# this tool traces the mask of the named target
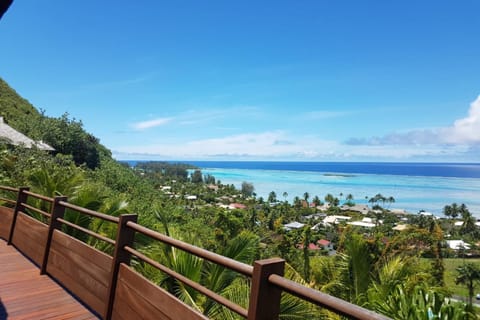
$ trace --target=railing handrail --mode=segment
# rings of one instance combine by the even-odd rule
[[[0,201],[1,201],[11,204],[16,204],[16,201],[11,199],[3,198],[5,197],[0,197]]]
[[[8,191],[17,192],[20,190],[17,188],[6,186],[0,186],[0,189],[3,190]]]
[[[45,196],[29,191],[25,190],[21,190],[21,192],[25,194],[33,197],[39,199],[43,200],[47,202],[53,203],[54,199],[54,198],[49,197]]]
[[[211,299],[219,303],[243,317],[246,318],[248,317],[248,310],[236,304],[222,296],[177,272],[176,272],[154,260],[146,256],[140,252],[128,246],[123,249],[135,256],[139,259],[149,264],[157,269],[174,278],[189,286],[194,289]]]
[[[154,239],[173,246],[177,248],[190,253],[196,256],[207,260],[214,263],[221,265],[246,276],[252,277],[253,271],[253,267],[233,259],[212,252],[207,250],[184,242],[167,236],[158,232],[152,230],[133,222],[127,222],[126,226],[144,235],[149,236]]]
[[[24,187],[18,189],[10,187],[0,186],[0,190],[18,192],[18,196],[11,225],[8,243],[11,244],[17,213],[27,209],[50,217],[47,241],[41,272],[45,274],[47,265],[49,249],[54,230],[61,230],[62,224],[73,228],[114,246],[114,253],[110,275],[110,283],[108,289],[109,295],[106,314],[106,318],[110,319],[112,310],[119,268],[120,264],[130,265],[130,256],[134,256],[139,259],[189,286],[200,293],[245,318],[252,319],[269,319],[278,317],[281,293],[284,292],[339,314],[362,320],[370,319],[377,320],[384,320],[389,318],[343,300],[310,288],[288,279],[283,276],[285,260],[277,258],[257,261],[252,266],[170,237],[166,235],[145,227],[137,223],[137,215],[121,215],[117,217],[98,212],[68,203],[66,197],[49,198],[29,191]],[[195,281],[188,278],[150,258],[141,252],[133,248],[134,240],[136,232],[151,238],[248,277],[252,280],[249,305],[247,309],[233,302]],[[118,224],[116,241],[64,219],[64,213],[66,208],[100,219]],[[51,203],[51,213],[46,213],[32,206],[27,204],[28,195]]]
[[[297,297],[310,302],[316,305],[341,314],[345,316],[352,317],[363,320],[386,320],[391,318],[389,318],[341,299],[302,285],[294,281],[288,279],[284,277],[273,274],[268,277],[269,282],[282,290]]]
[[[50,218],[51,216],[51,214],[43,211],[42,210],[30,205],[26,203],[22,203],[20,204],[24,207],[22,208],[28,209],[41,215],[45,217]]]
[[[118,224],[119,218],[114,216],[109,215],[88,209],[61,200],[57,202],[59,206],[61,206],[95,218],[98,218],[110,222]],[[77,225],[62,218],[58,218],[57,221],[72,228],[80,231],[86,234],[95,238],[106,242],[112,245],[116,245],[114,240]],[[55,198],[48,197],[26,190],[18,189],[20,193],[48,202],[52,205],[55,203]],[[43,215],[44,217],[51,218],[51,213],[47,213],[24,202],[20,202],[21,207]],[[14,189],[13,187],[8,189]]]
[[[112,245],[115,245],[115,240],[112,239],[101,235],[90,230],[86,228],[84,228],[66,220],[61,218],[57,218],[57,221],[63,224],[73,228],[82,232],[97,239],[104,241]]]
[[[87,215],[107,221],[118,224],[119,220],[119,218],[114,216],[109,215],[95,211],[88,209],[69,203],[65,201],[59,201],[59,205],[64,206],[62,207],[68,208]]]
[[[0,190],[17,193],[18,196],[19,189],[17,188],[10,187],[6,186],[1,186],[0,184]],[[11,204],[16,204],[16,200],[10,199],[3,197],[0,196],[0,201],[2,201]]]

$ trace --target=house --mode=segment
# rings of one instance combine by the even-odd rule
[[[346,221],[351,219],[351,217],[347,216],[343,216],[334,215],[330,216],[327,216],[323,221],[324,225],[331,225]]]
[[[324,212],[328,211],[329,207],[330,209],[330,204],[328,203],[324,203],[323,205],[319,206],[316,207],[316,209],[322,212]]]
[[[356,204],[352,206],[347,205],[343,204],[345,205],[340,206],[340,210],[345,211],[349,211],[358,212],[364,215],[369,214],[367,213],[371,210],[370,209],[367,205],[360,204]]]
[[[246,205],[238,203],[232,203],[229,205],[229,209],[246,209],[247,207]]]
[[[329,251],[334,249],[333,246],[332,242],[329,241],[325,239],[321,239],[317,241],[317,245],[325,250],[327,250]]]
[[[446,242],[450,249],[457,250],[465,250],[463,249],[469,250],[470,248],[470,244],[466,243],[462,240],[447,240]]]
[[[35,141],[31,139],[23,134],[17,131],[5,123],[3,117],[0,117],[0,141],[4,141],[8,144],[19,146],[23,146],[26,148],[32,148],[32,147],[47,151],[54,151],[55,149],[50,146],[42,141]]]
[[[308,215],[304,217],[307,220],[318,220],[318,219],[326,217],[326,214],[322,214],[316,213],[317,214]]]
[[[464,222],[462,221],[455,221],[454,224],[454,226],[458,227],[462,227]],[[478,221],[476,221],[475,224],[478,227],[480,227],[480,222]]]
[[[371,222],[359,221],[356,221],[352,222],[348,222],[347,224],[355,226],[367,228],[371,228],[375,227],[375,224]]]
[[[404,209],[390,209],[389,211],[394,214],[397,215],[403,215],[410,214]]]
[[[216,192],[218,191],[219,187],[218,185],[210,184],[207,186],[208,189],[213,191]]]
[[[308,248],[306,249],[314,251],[317,250],[321,250],[322,248],[317,245],[313,243],[309,243]],[[299,249],[304,249],[304,244],[300,244],[296,247]]]
[[[304,227],[305,225],[305,224],[295,221],[284,225],[285,230],[289,231],[295,229],[300,229]]]
[[[409,226],[405,224],[400,224],[396,225],[396,226],[392,228],[392,230],[399,231],[400,231],[400,232],[405,230],[409,228]]]

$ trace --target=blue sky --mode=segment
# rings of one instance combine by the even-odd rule
[[[83,121],[84,127],[112,150],[116,159],[355,161],[441,161],[480,162],[480,148],[480,2],[476,0],[454,1],[281,1],[112,1],[16,0],[0,22],[0,76],[33,104],[51,116],[59,116],[65,112]]]

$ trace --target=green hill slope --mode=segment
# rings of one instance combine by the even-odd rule
[[[85,164],[92,169],[99,166],[101,155],[111,157],[110,151],[100,144],[99,139],[90,134],[84,130],[82,122],[75,119],[71,119],[67,113],[58,118],[48,117],[38,111],[35,107],[22,97],[3,80],[0,77],[0,116],[4,116],[4,121],[12,127],[35,140],[42,140],[54,148],[57,153],[72,155],[73,159],[77,165]]]
[[[4,121],[14,128],[29,136],[33,135],[37,135],[27,124],[33,121],[35,122],[40,118],[40,114],[36,108],[25,99],[23,98],[0,77],[0,116],[4,117]]]

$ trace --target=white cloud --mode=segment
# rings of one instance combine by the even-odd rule
[[[320,154],[319,149],[331,150],[336,143],[331,141],[316,140],[308,139],[292,139],[288,137],[285,132],[279,131],[270,131],[272,132],[254,133],[248,133],[215,138],[187,141],[183,143],[159,144],[143,146],[133,146],[118,148],[115,153],[122,154],[132,154],[159,155],[163,157],[174,158],[190,158],[188,159],[219,157],[240,158],[255,158],[259,159],[274,158],[314,158]]]
[[[134,123],[131,125],[134,129],[138,130],[142,130],[149,129],[155,127],[161,126],[166,124],[172,120],[171,118],[159,118],[155,119],[141,122]]]
[[[204,139],[181,142],[156,144],[152,145],[137,145],[118,148],[114,151],[114,156],[118,159],[148,159],[195,160],[208,159],[235,160],[277,160],[320,161],[406,161],[410,160],[429,161],[441,160],[446,161],[472,161],[478,152],[468,146],[406,145],[401,146],[393,145],[347,145],[310,136],[292,137],[285,132],[279,131],[258,133],[249,133],[218,138]]]
[[[202,139],[189,137],[183,138],[179,136],[175,137],[175,141],[166,142],[166,140],[148,145],[139,144],[115,148],[114,155],[120,159],[151,159],[192,160],[196,159],[251,160],[360,161],[477,161],[480,150],[480,96],[471,104],[467,117],[457,120],[449,127],[431,129],[415,130],[399,133],[394,133],[380,137],[351,139],[345,143],[323,139],[317,136],[297,135],[282,130],[251,133],[247,133]],[[224,117],[228,119],[233,118],[231,114],[219,110],[211,112],[189,112],[177,115],[174,119],[180,123],[188,119],[194,120],[196,115],[199,121],[206,122]],[[140,130],[167,123],[174,118],[162,118],[135,124],[136,128]],[[241,111],[255,113],[255,109],[241,109],[235,109],[237,116]]]
[[[460,144],[472,144],[480,143],[480,94],[476,100],[471,103],[469,111],[467,117],[455,121],[453,127],[447,128],[440,131],[443,136],[443,138],[446,142]]]
[[[346,141],[347,145],[357,146],[364,145],[373,146],[402,145],[417,145],[417,146],[450,144],[459,145],[474,145],[480,143],[480,95],[476,100],[471,103],[467,117],[461,119],[455,120],[452,126],[440,128],[413,130],[407,132],[393,133],[384,136],[365,138],[352,138]]]

